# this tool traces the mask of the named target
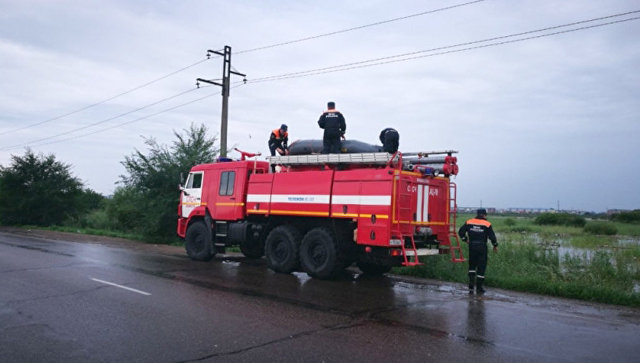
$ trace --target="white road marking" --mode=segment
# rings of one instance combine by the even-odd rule
[[[101,283],[109,285],[120,288],[137,293],[148,296],[152,294],[139,290],[120,285],[110,282],[94,278],[91,278],[91,280]]]

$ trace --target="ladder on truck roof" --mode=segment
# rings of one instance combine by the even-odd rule
[[[390,154],[385,152],[365,153],[317,154],[294,155],[276,156],[267,157],[271,165],[312,165],[335,164],[341,163],[344,164],[356,164],[383,165],[405,159],[402,161],[414,161],[418,160],[429,161],[436,163],[442,163],[444,160],[437,159],[429,160],[429,156],[434,155],[453,154],[458,152],[454,150],[447,150],[443,151],[438,151],[416,152]]]
[[[377,153],[355,153],[333,154],[318,154],[296,155],[274,156],[269,157],[270,164],[275,165],[312,165],[335,164],[341,163],[350,164],[369,164],[384,165],[392,161],[399,161],[399,154],[391,154],[384,152],[379,152]]]

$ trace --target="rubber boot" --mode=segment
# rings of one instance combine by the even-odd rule
[[[473,294],[474,292],[474,287],[476,280],[476,273],[474,272],[470,272],[468,273],[469,281],[469,286],[468,284],[469,290],[469,294]]]
[[[483,287],[484,277],[478,277],[476,281],[476,290],[478,294],[484,294],[485,292],[484,288]]]

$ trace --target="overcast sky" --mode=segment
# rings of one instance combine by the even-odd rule
[[[322,138],[316,121],[328,102],[334,100],[347,121],[347,138],[376,144],[381,129],[394,126],[400,133],[400,151],[408,152],[453,149],[459,151],[458,202],[460,206],[555,208],[594,211],[640,208],[640,20],[632,20],[580,30],[575,29],[639,17],[639,12],[537,32],[533,31],[640,10],[640,0],[572,1],[455,0],[451,1],[292,1],[62,1],[0,0],[0,165],[10,166],[11,155],[23,155],[27,147],[72,165],[72,172],[90,188],[109,196],[124,170],[121,161],[137,149],[146,152],[143,137],[152,137],[166,145],[174,140],[173,132],[187,129],[191,123],[208,125],[212,136],[220,133],[221,99],[218,86],[195,88],[195,78],[221,78],[222,59],[205,60],[206,51],[231,46],[233,69],[247,74],[248,84],[231,89],[228,145],[268,155],[267,139],[271,130],[286,122],[291,140]],[[326,70],[284,79],[258,81],[262,78],[319,69]],[[185,70],[121,96],[116,96],[192,65]],[[311,39],[255,50],[263,47],[307,38]]]

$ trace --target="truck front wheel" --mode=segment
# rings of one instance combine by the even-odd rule
[[[265,244],[265,254],[268,266],[275,272],[290,273],[299,267],[299,242],[301,238],[300,233],[294,226],[283,225],[275,228],[268,234]]]
[[[209,230],[204,222],[200,221],[196,221],[188,227],[185,238],[185,248],[188,255],[192,260],[206,261],[210,260],[215,255],[215,251],[213,247],[211,235],[211,230]]]
[[[336,236],[331,231],[326,228],[319,227],[311,230],[304,236],[300,250],[300,257],[302,266],[309,276],[321,279],[328,279],[334,277],[343,267],[343,263],[340,258],[337,246]]]

